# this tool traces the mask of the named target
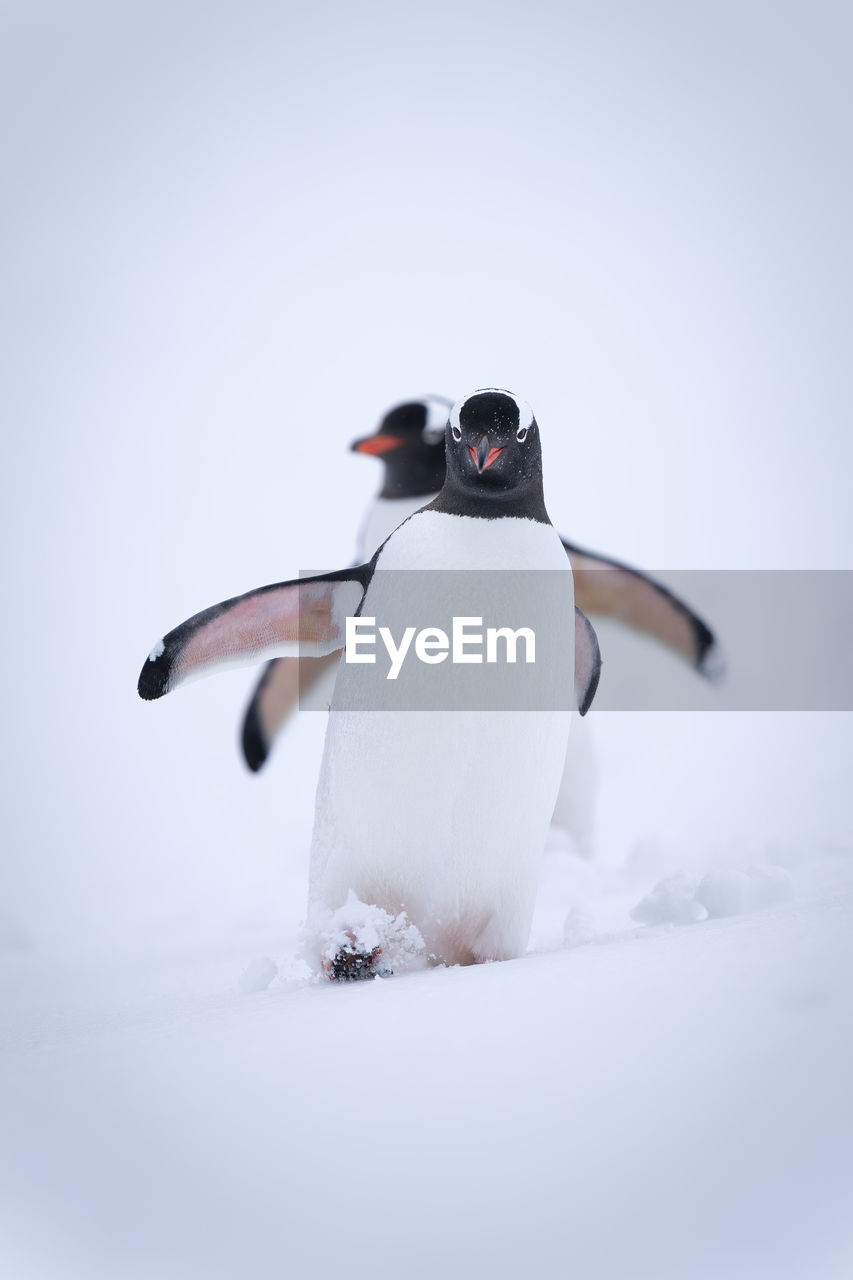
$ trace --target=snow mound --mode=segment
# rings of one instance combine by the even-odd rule
[[[585,911],[579,908],[573,908],[565,918],[562,936],[563,945],[566,949],[585,945],[596,937],[596,928],[590,915]]]
[[[251,961],[241,975],[239,981],[239,988],[245,995],[266,990],[270,984],[278,975],[278,968],[275,962],[267,956],[258,957]]]
[[[631,918],[645,925],[656,925],[665,923],[684,924],[696,923],[707,918],[708,910],[695,898],[695,886],[684,874],[678,873],[667,877],[657,883],[649,894],[640,901],[630,912]]]
[[[706,908],[709,917],[720,917],[742,914],[790,900],[794,894],[793,882],[788,872],[780,867],[750,867],[747,871],[722,870],[709,873],[700,882],[696,890],[695,898]]]
[[[755,866],[742,870],[729,868],[710,871],[697,881],[680,873],[663,878],[630,912],[631,918],[645,925],[696,923],[709,918],[720,918],[744,914],[790,900],[794,895],[793,880],[785,869],[775,866]]]
[[[305,932],[303,947],[304,958],[318,977],[329,972],[334,961],[341,954],[375,957],[373,968],[377,976],[410,972],[426,967],[428,960],[422,934],[403,911],[394,916],[382,908],[361,902],[351,890],[346,903],[334,912],[314,907]]]

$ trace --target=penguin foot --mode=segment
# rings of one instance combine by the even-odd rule
[[[349,982],[401,974],[425,968],[428,962],[423,936],[403,910],[394,915],[380,907],[362,902],[351,891],[345,903],[333,911],[316,902],[312,907],[304,933],[303,955],[316,974],[330,981]]]
[[[350,942],[338,950],[332,958],[325,961],[324,969],[330,981],[345,982],[367,980],[379,976],[383,977],[392,976],[393,971],[381,964],[380,958],[383,953],[382,947],[377,946],[368,951],[360,950],[355,936],[350,934]]]

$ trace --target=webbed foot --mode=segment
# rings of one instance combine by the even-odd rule
[[[367,980],[379,976],[391,976],[392,970],[382,965],[381,959],[383,952],[382,946],[377,946],[368,951],[359,949],[355,936],[350,934],[350,942],[339,949],[333,957],[324,959],[324,970],[331,981],[344,982]]]

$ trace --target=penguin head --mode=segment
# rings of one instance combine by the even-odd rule
[[[445,476],[445,430],[452,401],[435,395],[395,405],[382,418],[375,433],[355,440],[350,447],[353,452],[379,457],[385,465],[385,477],[380,496],[388,498],[433,494],[442,488]]]
[[[538,427],[530,406],[510,392],[494,388],[486,388],[474,392],[452,407],[447,427],[447,472],[455,487],[472,492],[485,493],[497,498],[503,495],[510,497],[534,487],[541,491],[542,475],[541,450]]]

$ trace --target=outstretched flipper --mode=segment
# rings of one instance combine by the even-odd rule
[[[597,637],[594,629],[582,611],[575,605],[575,695],[580,716],[584,716],[591,705],[598,687],[601,671],[601,657]]]
[[[576,602],[586,613],[610,617],[652,637],[681,655],[701,674],[710,678],[718,674],[719,650],[713,633],[707,625],[689,606],[666,587],[641,572],[619,561],[583,549],[562,538],[572,566]]]
[[[159,698],[185,681],[230,665],[247,665],[273,656],[320,657],[343,647],[345,640],[345,619],[358,611],[370,573],[370,566],[364,566],[266,586],[208,608],[169,632],[155,645],[141,671],[138,684],[139,696],[146,700]]]
[[[298,704],[300,695],[308,692],[327,670],[333,670],[339,659],[335,652],[322,657],[276,658],[270,660],[257,684],[243,720],[241,740],[244,757],[249,768],[255,773],[262,768],[268,757],[276,737]]]

